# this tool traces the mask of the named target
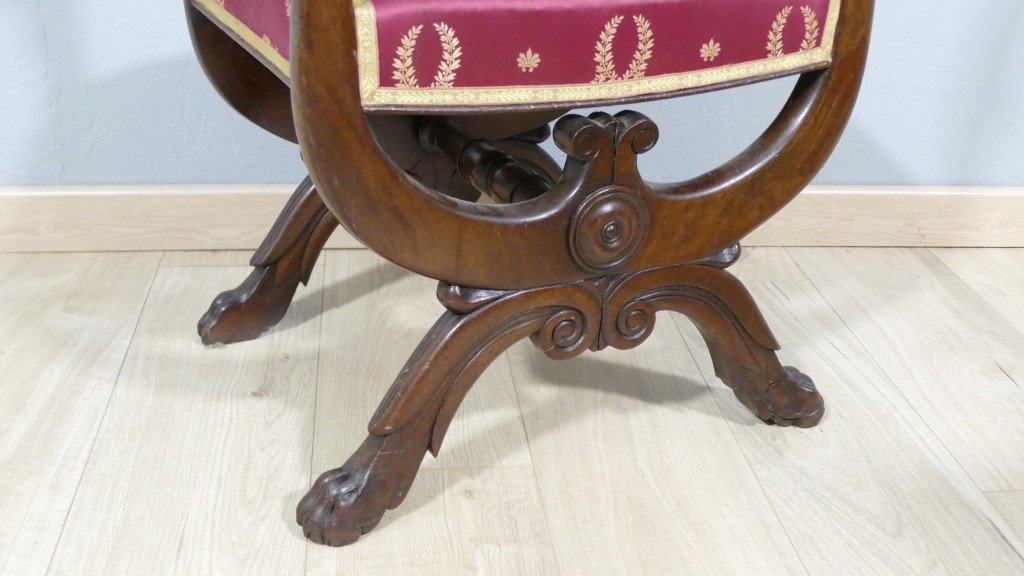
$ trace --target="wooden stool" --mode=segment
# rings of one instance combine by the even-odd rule
[[[811,379],[777,361],[778,345],[747,290],[725,269],[740,256],[739,240],[785,205],[808,184],[832,152],[854,106],[866,58],[873,0],[674,0],[537,0],[425,2],[413,0],[186,0],[194,45],[209,77],[226,100],[247,118],[282,138],[299,143],[311,177],[302,183],[253,259],[254,271],[239,287],[218,296],[198,327],[205,344],[253,339],[282,318],[300,281],[305,282],[326,241],[338,223],[382,256],[410,270],[440,280],[437,296],[447,309],[406,364],[369,424],[369,436],[344,465],[321,476],[298,506],[297,519],[309,539],[338,547],[355,541],[404,500],[427,450],[436,455],[460,403],[480,373],[511,344],[527,336],[552,359],[569,359],[591,349],[638,347],[651,333],[659,310],[689,315],[705,337],[718,375],[761,420],[785,426],[814,427],[823,416],[824,404]],[[686,95],[798,73],[802,75],[781,114],[760,138],[732,161],[691,181],[675,184],[648,184],[638,172],[637,157],[656,146],[659,127],[640,113],[572,115],[572,109]],[[568,158],[561,167],[539,145],[552,135]]]

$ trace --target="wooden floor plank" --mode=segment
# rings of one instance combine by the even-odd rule
[[[301,574],[306,545],[290,514],[294,502],[308,485],[321,299],[301,296],[281,325],[255,341],[217,348],[203,348],[195,332],[195,321],[218,290],[233,285],[247,273],[244,268],[168,268],[159,271],[51,566],[50,574],[233,574]],[[311,284],[318,288],[322,278],[318,273]]]
[[[735,269],[738,276],[746,282],[783,346],[782,360],[810,374],[824,395],[828,412],[822,424],[810,431],[766,426],[738,403],[731,391],[719,383],[713,389],[722,408],[730,414],[737,437],[811,574],[901,574],[1015,575],[1024,572],[1024,563],[1013,548],[1020,544],[1003,539],[1006,525],[848,328],[885,322],[874,315],[853,315],[840,319],[809,280],[800,278],[799,268],[776,250],[757,250]],[[708,380],[717,382],[704,343],[694,327],[685,318],[675,320]],[[833,268],[821,278],[850,291],[865,290],[873,279],[844,273],[846,269]],[[802,268],[825,266],[839,257],[832,250],[801,254]]]
[[[526,341],[515,346],[508,352],[529,438],[531,451],[561,573],[567,575],[804,574],[804,569],[706,386],[670,320],[665,320],[642,347],[628,352],[609,350],[564,362],[552,361]]]
[[[0,574],[41,575],[46,571],[86,462],[156,270],[160,255],[156,254],[0,255],[0,388]]]
[[[1013,492],[995,492],[986,494],[989,499],[1009,525],[1015,532],[1016,539],[1019,541],[1024,541],[1024,491],[1017,491]],[[1017,549],[1018,552],[1024,560],[1024,550]]]
[[[1024,490],[1024,350],[1024,335],[993,309],[933,254],[926,250],[890,249],[793,249],[789,251],[897,387],[983,491]]]
[[[339,550],[310,545],[308,564],[309,573],[481,575],[496,574],[553,574],[547,533],[536,528],[543,516],[531,477],[529,452],[507,363],[500,361],[485,371],[464,402],[447,435],[440,457],[436,460],[428,456],[409,496],[401,507],[386,514],[381,524],[352,547]],[[367,251],[331,251],[326,260],[326,282],[313,466],[314,475],[342,464],[366,437],[368,420],[412,351],[443,310],[435,298],[436,282],[407,273]],[[465,483],[478,497],[467,501],[456,492]],[[482,489],[483,477],[497,485]],[[513,495],[518,505],[506,505]]]
[[[964,282],[1019,331],[1024,331],[1024,249],[932,249],[931,251]]]

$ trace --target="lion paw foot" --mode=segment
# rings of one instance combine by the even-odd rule
[[[785,367],[786,377],[770,384],[764,395],[756,401],[755,412],[765,421],[782,426],[794,426],[800,428],[812,428],[820,422],[824,414],[824,403],[812,380],[795,368]]]

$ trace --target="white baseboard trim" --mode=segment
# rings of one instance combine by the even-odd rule
[[[290,185],[212,185],[196,186],[0,187],[0,252],[161,251],[207,250],[255,250],[294,188]],[[1024,247],[1024,188],[811,187],[743,242],[749,246],[857,246]],[[340,228],[327,245],[331,248],[358,248],[362,245]]]

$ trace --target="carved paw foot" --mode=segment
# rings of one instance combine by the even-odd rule
[[[338,547],[353,543],[377,526],[386,511],[395,508],[401,503],[414,479],[424,452],[420,450],[418,458],[412,453],[389,449],[388,444],[399,444],[386,438],[371,436],[343,467],[323,473],[299,503],[296,513],[297,523],[302,526],[304,535],[313,542]]]
[[[198,322],[198,331],[204,345],[225,344],[253,340],[280,321],[284,316],[301,279],[298,274],[282,279],[276,278],[276,265],[257,267],[237,288],[223,292],[214,299],[210,307]]]
[[[793,367],[785,367],[786,377],[770,384],[764,395],[755,401],[755,411],[758,416],[768,422],[787,427],[810,428],[818,424],[824,415],[824,402],[811,379]]]

